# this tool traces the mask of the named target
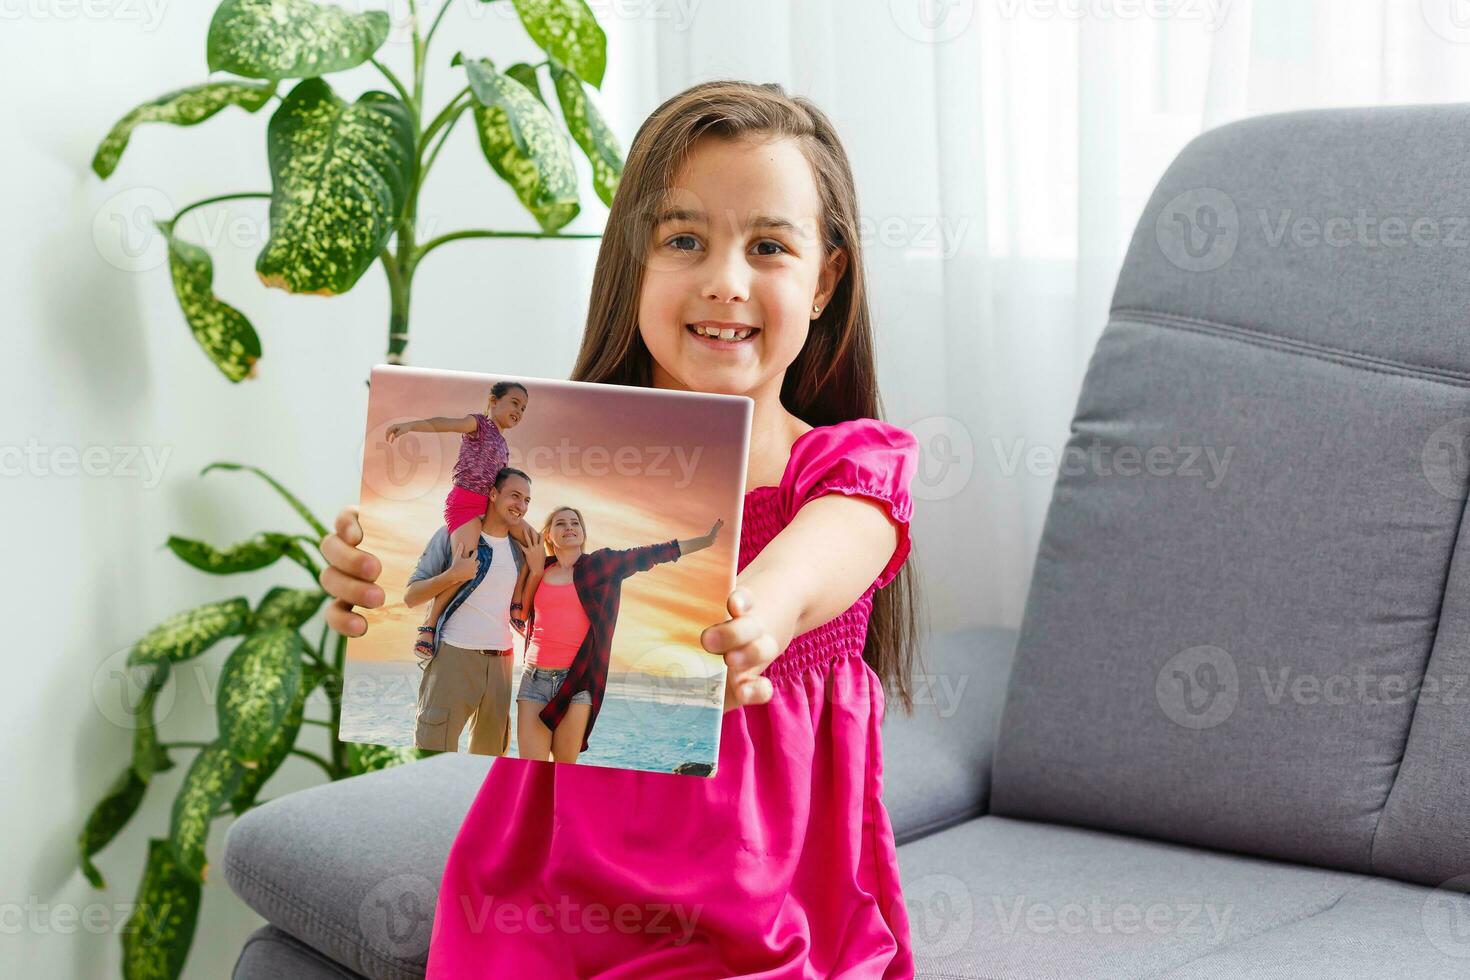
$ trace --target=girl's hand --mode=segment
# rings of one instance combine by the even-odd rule
[[[416,431],[414,422],[400,422],[389,426],[385,434],[386,442],[391,445],[397,438],[406,433]]]
[[[351,611],[354,605],[375,608],[382,606],[384,599],[383,589],[374,583],[383,570],[377,557],[356,547],[364,539],[356,508],[349,507],[340,512],[335,521],[335,532],[322,539],[320,550],[328,564],[319,575],[320,586],[335,599],[327,608],[326,617],[329,626],[342,635],[354,637],[363,635],[367,628],[367,620]]]
[[[754,611],[753,595],[746,589],[737,587],[726,600],[731,619],[707,628],[701,633],[701,643],[707,651],[724,657],[727,667],[727,679],[724,710],[754,704],[763,704],[770,701],[774,692],[772,682],[761,674],[789,644],[790,637],[777,637]]]
[[[523,518],[511,531],[512,536],[528,551],[540,550],[541,536],[531,524]]]

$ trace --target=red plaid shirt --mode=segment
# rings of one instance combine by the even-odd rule
[[[551,729],[555,729],[569,708],[572,697],[580,691],[587,690],[591,698],[590,711],[581,748],[585,751],[604,696],[612,642],[619,609],[621,585],[625,578],[665,561],[677,561],[680,556],[679,542],[675,539],[668,542],[628,549],[602,549],[582,555],[573,566],[573,584],[589,621],[589,629],[570,666],[566,680],[538,716]],[[534,601],[524,629],[524,636],[531,637],[535,619]],[[558,562],[553,554],[545,561],[548,569]]]

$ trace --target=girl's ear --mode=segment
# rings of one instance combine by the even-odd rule
[[[837,286],[847,269],[848,255],[846,247],[837,247],[826,258],[819,276],[818,291],[813,304],[825,308],[836,290]]]

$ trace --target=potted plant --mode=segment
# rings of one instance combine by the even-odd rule
[[[100,143],[91,166],[104,180],[113,173],[137,126],[152,123],[195,126],[232,106],[254,114],[272,104],[266,137],[272,189],[221,194],[188,204],[156,225],[167,241],[171,281],[184,319],[207,358],[233,383],[251,377],[262,354],[261,339],[246,316],[214,293],[212,260],[203,248],[178,236],[178,220],[195,209],[247,198],[269,199],[269,233],[255,261],[262,284],[296,293],[335,295],[349,291],[374,264],[382,268],[390,293],[386,360],[400,364],[407,344],[414,276],[425,257],[448,243],[478,237],[592,238],[560,232],[580,211],[572,142],[588,157],[598,198],[610,204],[622,170],[621,149],[588,94],[605,76],[606,38],[584,0],[509,0],[520,22],[547,58],[500,69],[488,58],[455,54],[449,63],[463,70],[463,87],[430,116],[425,98],[425,70],[434,38],[454,2],[446,0],[423,31],[417,0],[407,0],[413,72],[403,80],[377,57],[393,26],[384,11],[356,12],[308,0],[222,0],[206,37],[209,69],[227,76],[170,92],[125,114]],[[323,628],[314,644],[302,634],[327,598],[315,584],[319,569],[309,551],[328,531],[304,504],[262,469],[217,462],[203,471],[252,472],[276,491],[312,533],[264,532],[224,548],[175,535],[166,547],[203,573],[226,575],[257,570],[286,559],[312,578],[309,587],[274,587],[254,603],[238,595],[177,613],[131,647],[124,671],[133,741],[131,761],[104,793],[79,836],[82,870],[97,888],[106,883],[92,860],[137,812],[154,774],[173,768],[177,751],[195,752],[174,801],[168,834],[152,838],[134,909],[122,932],[124,977],[177,978],[191,946],[206,871],[205,846],[215,819],[254,807],[265,784],[288,757],[306,758],[334,780],[408,761],[416,751],[339,742],[344,640]],[[450,133],[465,115],[473,120],[485,160],[537,222],[538,231],[466,229],[419,241],[416,225],[419,195]],[[155,701],[174,669],[227,641],[237,641],[223,663],[216,696],[217,731],[208,741],[160,738]],[[338,95],[324,77],[369,63],[380,71],[392,91],[369,91],[350,103]],[[302,729],[314,725],[331,730],[330,758],[296,746]],[[306,717],[308,697],[320,687],[327,697],[329,718]],[[554,93],[559,119],[542,89],[543,75]]]

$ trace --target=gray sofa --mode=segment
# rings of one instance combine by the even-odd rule
[[[1173,163],[1143,215],[1119,280],[1110,321],[1089,364],[1018,635],[990,628],[929,638],[925,703],[914,718],[892,713],[885,726],[886,799],[897,830],[915,951],[924,977],[1282,977],[1470,977],[1470,558],[1465,512],[1470,422],[1470,137],[1470,106],[1298,113],[1238,123],[1200,136]],[[421,977],[440,868],[488,761],[463,755],[444,757],[279,798],[239,819],[229,830],[223,869],[232,888],[268,921],[240,954],[236,977]]]

